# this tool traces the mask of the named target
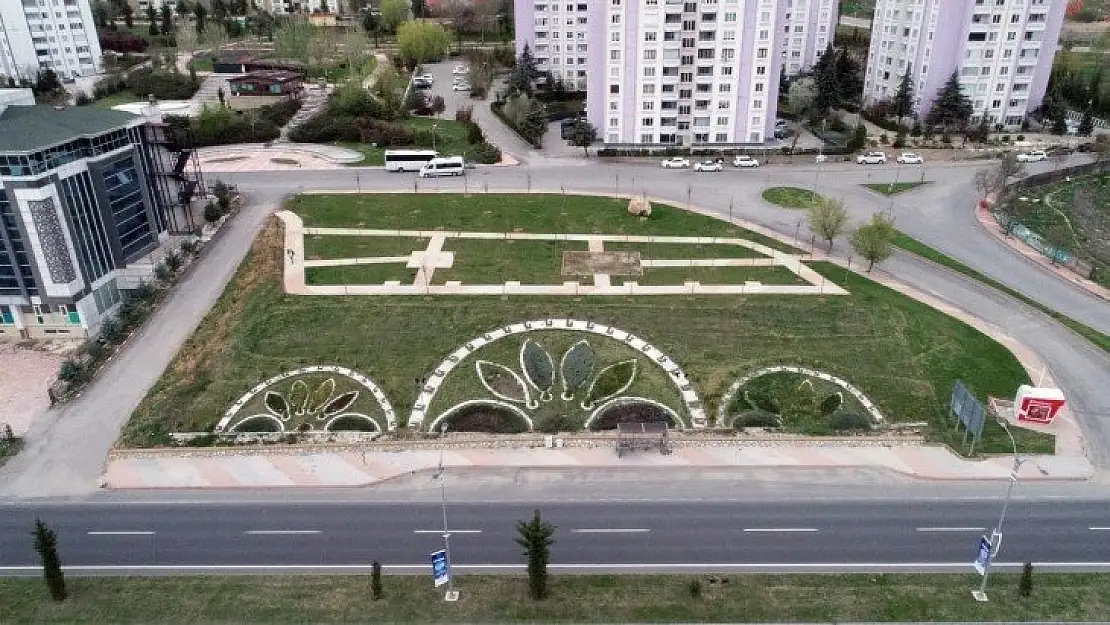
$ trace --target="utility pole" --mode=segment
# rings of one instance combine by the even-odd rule
[[[983,573],[981,585],[977,591],[972,591],[972,595],[976,601],[983,602],[989,601],[986,592],[991,566],[1000,549],[1003,535],[1003,526],[1014,487],[1018,480],[1019,471],[1021,466],[1026,460],[1019,457],[1015,440],[1009,428],[1003,419],[999,419],[998,423],[1007,434],[1011,442],[1013,450],[1013,465],[1009,478],[1009,482],[998,522],[991,532],[990,539],[990,552],[983,565]]]
[[[447,513],[445,494],[445,467],[443,463],[443,448],[441,444],[441,450],[438,468],[434,477],[439,480],[441,488],[441,503],[443,530],[442,534],[445,554],[449,567],[449,573],[447,585],[447,590],[445,594],[445,601],[453,602],[458,601],[459,593],[454,587],[453,583],[454,573],[451,559]],[[449,425],[445,423],[441,425],[441,439],[445,438]]]

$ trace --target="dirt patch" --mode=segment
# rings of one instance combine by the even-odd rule
[[[565,276],[576,276],[598,274],[606,274],[614,276],[639,276],[643,274],[640,251],[609,251],[603,252],[581,251],[564,251],[561,272]]]
[[[4,372],[0,379],[0,424],[9,424],[17,436],[25,435],[34,420],[50,407],[47,391],[67,353],[72,350],[72,345],[61,343],[41,343],[28,341],[17,343],[0,342],[0,363],[3,363]]]

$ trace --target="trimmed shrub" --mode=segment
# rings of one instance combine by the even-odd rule
[[[222,217],[222,213],[216,203],[212,202],[208,202],[204,208],[203,217],[205,221],[211,224],[216,222]]]
[[[578,424],[566,414],[555,414],[542,417],[535,426],[536,431],[548,434],[554,434],[564,432],[572,432],[578,430]]]
[[[122,335],[122,329],[118,320],[114,317],[109,317],[102,321],[99,335],[101,339],[108,343],[114,343],[120,339]]]
[[[782,419],[776,414],[764,410],[754,409],[738,413],[732,422],[732,427],[738,430],[753,427],[777,428],[782,426]]]
[[[255,112],[259,118],[264,120],[278,127],[286,125],[295,115],[300,109],[303,103],[298,99],[288,99],[276,103],[259,107]]]
[[[841,406],[843,402],[842,395],[839,393],[833,393],[824,399],[820,404],[819,408],[822,416],[828,417],[837,411]]]
[[[64,382],[71,383],[79,379],[84,373],[84,367],[80,362],[73,359],[66,359],[61,365],[58,374],[58,378]]]
[[[831,415],[828,420],[830,427],[834,430],[839,432],[852,431],[868,431],[872,429],[871,419],[869,415],[851,410],[841,410]]]
[[[198,90],[201,82],[192,79],[187,75],[179,74],[164,70],[155,70],[144,68],[132,72],[126,80],[126,84],[137,97],[144,99],[149,95],[153,95],[157,100],[186,100],[192,97]]]
[[[470,150],[470,155],[475,162],[482,164],[495,164],[500,162],[502,157],[501,151],[495,146],[486,142],[483,142],[474,146]]]

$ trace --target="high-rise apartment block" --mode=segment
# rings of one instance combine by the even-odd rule
[[[904,75],[909,71],[915,92],[915,110],[921,119],[928,113],[940,89],[954,71],[958,73],[963,92],[971,99],[976,120],[986,113],[989,122],[1012,128],[1020,125],[1027,114],[1040,105],[1045,92],[1066,7],[1064,0],[878,0],[875,11],[864,86],[864,102],[870,104],[893,97]]]
[[[101,71],[101,51],[90,7],[89,0],[0,0],[0,75],[8,78],[33,80],[40,70],[51,69],[62,79],[95,75]]]
[[[811,65],[831,40],[837,13],[836,0],[516,0],[515,13],[518,54],[528,45],[536,59],[537,67],[575,89],[586,90],[588,117],[605,143],[710,145],[763,143],[773,133],[780,69],[795,73]]]

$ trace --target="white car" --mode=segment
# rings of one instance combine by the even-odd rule
[[[673,157],[662,161],[661,166],[663,168],[689,168],[691,164],[689,160],[681,157]]]
[[[740,168],[750,168],[759,167],[760,164],[758,160],[746,155],[737,155],[733,161],[733,166]]]
[[[425,73],[415,77],[416,80],[423,81],[429,83],[434,83],[435,79],[433,75],[429,73]]]
[[[884,164],[887,162],[887,158],[884,152],[868,152],[868,153],[858,156],[856,160],[857,164]]]
[[[452,89],[454,91],[471,91],[471,85],[466,82],[457,82],[453,84]]]
[[[903,152],[897,158],[897,162],[900,164],[923,164],[923,157],[918,154],[910,152]]]
[[[702,161],[694,164],[694,171],[699,172],[718,172],[723,171],[723,163],[720,161]]]
[[[1032,163],[1047,160],[1048,157],[1045,151],[1029,151],[1031,152],[1019,153],[1016,157],[1016,161],[1024,163]]]
[[[456,65],[452,71],[453,75],[459,76],[460,75],[465,75],[469,73],[469,68],[463,65]]]

